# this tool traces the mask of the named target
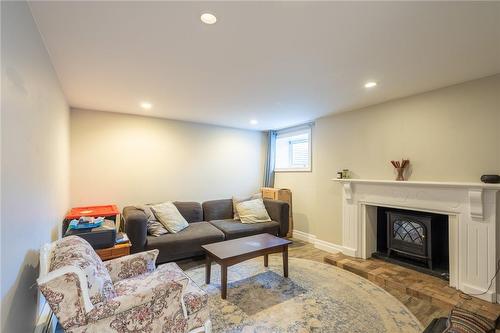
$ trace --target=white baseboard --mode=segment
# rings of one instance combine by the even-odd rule
[[[336,253],[340,252],[344,253],[345,250],[343,246],[336,244],[317,239],[316,239],[315,243],[315,247],[321,250],[331,253]]]
[[[497,298],[496,300],[497,295],[495,291],[485,291],[474,286],[472,286],[468,284],[462,283],[460,290],[467,294],[469,294],[473,295],[478,298],[482,299],[490,303],[497,303]]]
[[[293,230],[293,238],[295,238],[302,241],[314,244],[317,237],[311,234],[307,233],[297,230]]]
[[[314,244],[315,248],[331,253],[336,253],[341,252],[347,255],[351,255],[351,251],[343,246],[318,239],[316,236],[308,233],[297,230],[293,230],[293,237],[299,240],[313,244]]]

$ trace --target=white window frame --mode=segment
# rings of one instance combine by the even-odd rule
[[[276,140],[281,136],[292,136],[307,133],[309,138],[308,143],[308,166],[304,167],[288,168],[275,168],[275,172],[312,172],[312,127],[309,125],[305,126],[302,126],[278,131]],[[288,158],[292,158],[291,154]],[[276,157],[276,152],[275,155]]]

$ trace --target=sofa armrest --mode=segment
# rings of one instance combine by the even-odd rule
[[[182,296],[187,286],[189,279],[186,277],[181,279],[171,280],[158,279],[154,281],[149,281],[148,287],[140,287],[130,293],[125,294],[95,305],[94,309],[87,314],[88,326],[92,326],[89,331],[123,332],[126,331],[127,325],[136,320],[140,314],[144,317],[145,323],[134,323],[140,326],[147,323],[146,319],[150,319],[150,327],[154,331],[161,331],[161,327],[167,323],[183,326],[187,324],[182,303]],[[160,327],[151,327],[156,325]]]
[[[272,220],[278,222],[280,225],[279,237],[285,237],[289,230],[289,205],[286,201],[264,199],[264,204],[269,215]]]
[[[67,266],[53,271],[36,280],[40,290],[62,327],[66,330],[75,327],[87,324],[86,314],[94,308],[90,300],[87,285],[87,280],[84,272],[77,267]]]
[[[133,206],[126,206],[123,211],[123,216],[125,224],[125,231],[127,235],[131,242],[131,253],[135,253],[144,251],[147,243],[147,217],[143,210],[138,209]]]
[[[155,269],[155,264],[159,251],[157,250],[149,250],[151,251],[142,252],[118,258],[106,261],[104,263],[110,275],[112,282],[114,283],[118,281],[139,275],[153,272]]]

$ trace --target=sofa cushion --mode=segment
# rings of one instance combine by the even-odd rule
[[[149,235],[156,236],[156,237],[161,235],[164,234],[168,233],[168,231],[158,220],[151,209],[150,206],[146,205],[138,205],[134,207],[139,210],[143,211],[146,216],[147,220],[147,231]]]
[[[242,223],[257,223],[270,222],[271,220],[267,211],[265,207],[262,199],[255,199],[253,200],[245,201],[237,204],[237,209],[240,219]]]
[[[262,199],[262,193],[258,192],[260,193],[251,194],[253,195],[246,197],[237,197],[233,196],[232,198],[233,204],[233,212],[234,214],[233,219],[236,220],[240,220],[239,214],[236,208],[239,203],[256,199]]]
[[[49,266],[49,271],[53,271],[67,266],[71,266],[79,268],[84,272],[87,277],[89,295],[92,303],[96,304],[116,296],[111,277],[107,269],[102,261],[88,242],[82,238],[77,236],[70,236],[61,239],[55,242],[52,249]]]
[[[180,213],[175,205],[171,202],[166,202],[151,206],[151,210],[163,226],[171,233],[176,233],[186,228],[189,224],[185,219]]]
[[[146,251],[109,260],[104,263],[111,277],[113,283],[125,279],[144,274],[153,272],[156,268],[155,264],[159,251],[157,250],[149,250],[151,251]]]
[[[201,204],[197,202],[184,202],[176,201],[172,203],[177,207],[177,208],[181,214],[186,220],[188,223],[204,221],[203,216],[203,212]]]
[[[157,259],[157,263],[161,263],[174,260],[203,254],[204,252],[200,246],[203,245],[224,240],[224,233],[209,223],[205,222],[193,222],[186,228],[174,234],[167,234],[157,237],[147,236],[146,250],[155,249],[161,250]]]
[[[151,272],[117,281],[114,285],[118,297],[135,293],[142,290],[146,291],[151,289],[152,285],[156,282],[165,281],[181,281],[185,280],[186,288],[190,280],[178,266],[177,264],[173,263],[158,266],[153,272]]]
[[[268,233],[274,235],[278,235],[279,231],[280,225],[279,223],[274,221],[251,224],[244,224],[237,220],[229,219],[222,220],[218,220],[210,221],[210,223],[222,231],[227,239],[232,239],[254,235],[264,233]]]
[[[182,302],[182,295],[187,286],[189,280],[177,266],[177,272],[171,272],[160,267],[153,272],[140,275],[117,282],[115,286],[120,295],[110,301],[97,304],[91,311],[86,314],[88,320],[86,325],[82,327],[73,327],[68,332],[78,333],[89,332],[97,333],[106,332],[124,333],[129,332],[142,332],[146,333],[161,332],[187,332],[187,320]]]
[[[233,203],[232,199],[223,199],[221,200],[217,200],[207,201],[202,204],[204,217],[205,221],[217,220],[226,219],[233,219]]]
[[[147,288],[158,279],[178,281],[184,279],[188,281],[186,288],[184,290],[182,297],[182,301],[184,304],[185,313],[187,316],[187,330],[191,331],[197,328],[203,327],[210,316],[208,302],[208,295],[201,289],[181,270],[177,264],[173,263],[159,265],[155,272],[148,275],[156,275],[157,277],[148,281],[143,281],[149,279],[147,274],[143,277],[127,279],[119,282],[115,284],[115,289],[120,296],[125,295],[131,292],[135,292],[141,288]]]

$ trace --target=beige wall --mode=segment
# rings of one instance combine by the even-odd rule
[[[500,174],[500,75],[486,78],[357,110],[318,119],[313,130],[313,173],[279,173],[276,177],[276,187],[292,188],[294,197],[295,229],[316,235],[319,239],[342,245],[341,226],[341,189],[339,184],[332,181],[337,171],[346,168],[352,170],[354,178],[379,179],[395,179],[395,174],[389,160],[409,157],[412,169],[410,180],[458,181],[478,181],[481,175],[487,173]]]
[[[229,198],[233,195],[244,195],[257,191],[262,183],[263,174],[265,136],[261,132],[240,130],[228,128],[155,118],[104,112],[77,110],[71,110],[71,202],[73,206],[94,204],[117,203],[122,209],[125,205],[158,202],[169,200],[185,200],[200,201],[212,199]]]
[[[1,148],[1,299],[2,310],[0,332],[32,332],[36,316],[37,300],[37,289],[35,283],[38,273],[38,251],[41,245],[54,239],[57,235],[58,226],[68,208],[69,180],[69,110],[48,56],[26,2],[1,2],[2,51]]]

